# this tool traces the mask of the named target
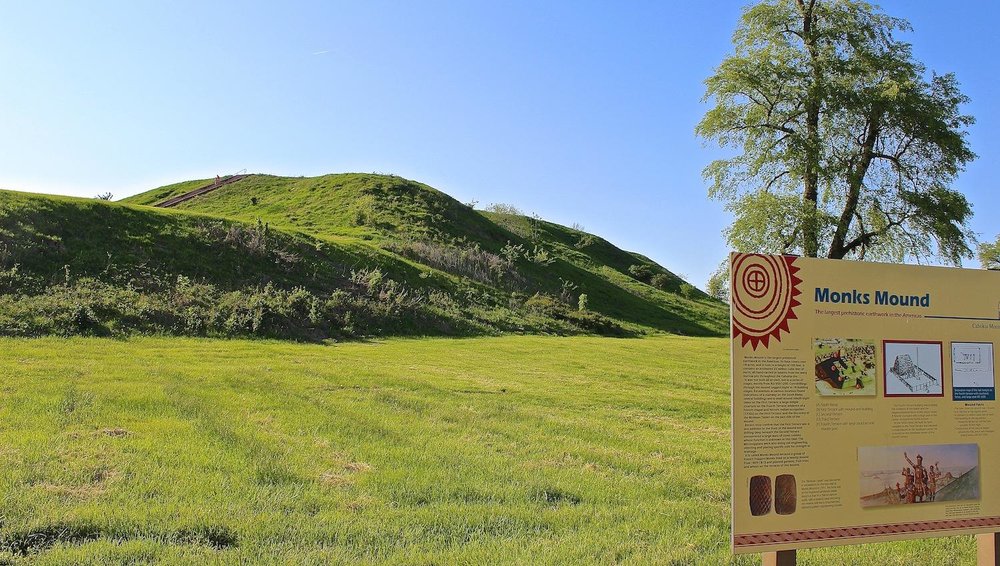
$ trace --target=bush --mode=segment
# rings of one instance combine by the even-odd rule
[[[87,305],[83,304],[78,304],[72,307],[72,312],[69,318],[71,333],[86,334],[100,328],[100,324],[91,308]]]
[[[580,235],[574,245],[575,249],[582,249],[588,247],[592,245],[596,242],[596,238],[590,234],[585,233]]]
[[[513,265],[521,257],[526,257],[526,253],[522,244],[513,245],[509,240],[501,249],[500,254],[506,259],[509,264]]]
[[[19,289],[24,281],[23,275],[20,273],[19,266],[15,264],[10,269],[0,270],[0,293],[9,293]]]
[[[338,290],[323,298],[301,287],[286,290],[270,284],[225,292],[210,284],[194,282],[186,276],[177,276],[173,283],[163,288],[153,287],[143,288],[136,282],[121,286],[87,278],[47,287],[40,294],[24,295],[0,294],[0,334],[16,336],[144,333],[222,336],[252,336],[305,339],[350,335],[354,331],[347,328],[358,316],[373,325],[403,329],[408,324],[418,326],[421,306],[405,286],[387,278],[369,277],[380,281],[370,297]]]
[[[550,265],[556,260],[549,251],[539,245],[535,245],[533,252],[529,255],[525,255],[528,257],[535,263],[542,265]]]
[[[524,216],[524,213],[519,209],[513,205],[504,203],[492,203],[485,208],[486,211],[500,214],[511,215]]]
[[[680,294],[684,297],[689,299],[693,299],[697,298],[701,293],[698,289],[689,283],[683,282],[680,286]]]
[[[570,311],[566,313],[565,319],[577,327],[589,332],[606,336],[627,336],[635,334],[627,330],[613,320],[598,313],[589,312]]]
[[[229,225],[227,232],[223,239],[224,242],[232,244],[239,248],[256,255],[266,255],[269,250],[269,242],[270,232],[268,223],[263,223],[258,219],[256,225],[248,226],[235,223]]]
[[[635,279],[639,281],[648,283],[654,274],[654,270],[651,266],[644,264],[637,264],[629,266],[628,270],[629,274]]]
[[[564,279],[560,277],[561,287],[559,298],[564,303],[570,305],[573,303],[573,296],[578,287],[576,284],[569,280]]]
[[[524,307],[530,311],[550,316],[558,314],[565,310],[564,304],[552,296],[544,294],[537,293],[524,302]]]
[[[650,278],[650,285],[661,290],[669,290],[674,282],[670,276],[664,273],[657,273]]]
[[[497,285],[518,286],[523,284],[524,280],[515,265],[521,246],[506,247],[498,254],[482,250],[478,246],[462,247],[425,240],[390,244],[390,249],[402,255],[455,275],[464,276],[482,283]]]

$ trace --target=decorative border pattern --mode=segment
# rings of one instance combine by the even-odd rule
[[[897,534],[982,528],[1000,526],[1000,517],[979,518],[917,522],[867,526],[835,528],[741,535],[734,536],[734,547],[743,547],[760,546],[805,541],[815,541],[873,537]]]

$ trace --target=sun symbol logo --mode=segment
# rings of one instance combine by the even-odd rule
[[[732,333],[734,339],[740,338],[743,348],[749,343],[754,351],[760,343],[767,349],[770,338],[780,342],[782,331],[789,332],[788,321],[797,318],[793,309],[801,304],[796,297],[802,293],[797,286],[803,281],[795,275],[801,269],[795,266],[795,257],[752,254],[734,254],[731,265]]]

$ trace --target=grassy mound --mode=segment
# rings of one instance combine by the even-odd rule
[[[623,336],[662,331],[694,335],[717,335],[725,333],[725,306],[644,257],[624,251],[595,236],[532,217],[478,212],[427,186],[394,176],[346,174],[307,179],[252,175],[166,210],[147,206],[206,184],[198,180],[160,188],[116,203],[0,191],[0,332],[7,335],[161,333],[219,336],[270,336],[312,340],[333,337],[392,335],[469,335],[507,333],[597,334]]]
[[[653,329],[697,335],[725,334],[727,316],[726,307],[644,256],[621,250],[598,236],[528,216],[477,211],[424,184],[390,175],[362,174],[339,174],[297,179],[256,174],[180,205],[181,209],[252,221],[257,219],[311,233],[358,238],[373,245],[486,284],[532,294],[538,292],[567,299],[587,294],[589,308],[618,320]],[[504,282],[477,276],[476,267],[446,259],[463,256],[467,258],[487,254],[496,262],[510,262],[513,272]],[[208,181],[162,187],[124,200],[130,203],[151,205]],[[485,272],[496,274],[504,270],[486,268]]]

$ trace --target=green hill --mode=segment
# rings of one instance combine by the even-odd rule
[[[150,206],[212,182],[200,179],[162,187],[115,203],[0,191],[0,333],[11,335],[150,332],[219,335],[259,335],[305,339],[375,335],[469,335],[507,332],[628,335],[655,332],[716,336],[725,332],[725,307],[642,255],[623,251],[597,236],[527,216],[477,211],[426,185],[389,175],[345,174],[308,178],[251,175],[170,208]]]
[[[980,481],[979,466],[973,468],[939,490],[936,495],[935,501],[950,501],[977,500],[980,496]]]

